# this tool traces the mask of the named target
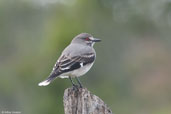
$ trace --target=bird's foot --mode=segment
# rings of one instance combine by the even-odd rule
[[[83,87],[80,83],[79,86],[80,88],[84,88]]]
[[[78,90],[79,88],[79,86],[75,84],[73,84],[73,90]]]

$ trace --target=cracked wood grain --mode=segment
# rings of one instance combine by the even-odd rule
[[[89,91],[85,88],[79,88],[77,89],[69,88],[65,90],[64,95],[63,101],[64,103],[64,110],[65,114],[112,114],[112,112],[107,106],[100,98],[95,95],[91,94],[90,91]]]

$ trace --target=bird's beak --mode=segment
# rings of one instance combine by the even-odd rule
[[[95,42],[100,42],[101,40],[97,38],[93,38],[92,41]]]

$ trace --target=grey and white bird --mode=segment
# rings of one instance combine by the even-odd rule
[[[51,83],[54,79],[58,77],[61,78],[69,78],[74,86],[76,85],[73,82],[72,78],[76,78],[76,79],[79,84],[81,88],[82,86],[78,78],[88,72],[94,63],[94,62],[96,58],[96,53],[93,47],[95,43],[101,41],[100,39],[95,38],[90,34],[86,33],[82,33],[73,38],[73,39],[69,45],[64,50],[54,66],[52,71],[45,81],[43,81],[38,84],[40,86],[46,86]]]

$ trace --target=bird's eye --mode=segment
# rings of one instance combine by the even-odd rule
[[[88,36],[87,38],[84,39],[87,41],[89,41],[90,40]]]

